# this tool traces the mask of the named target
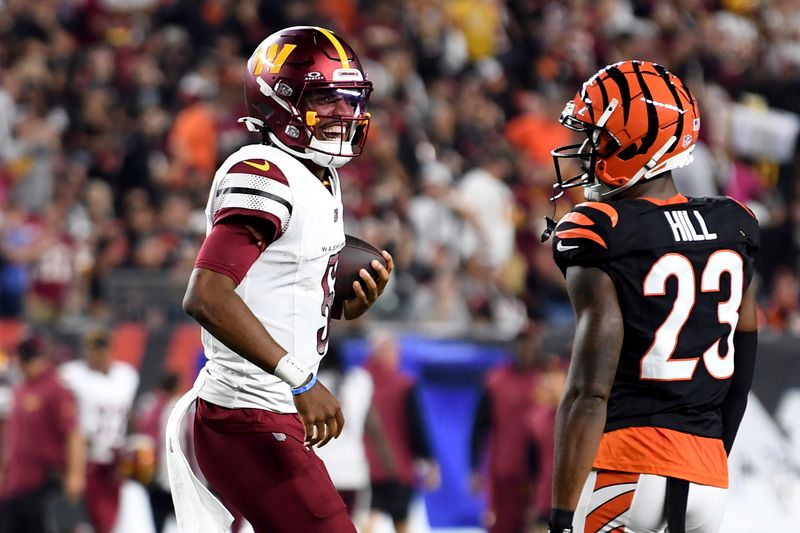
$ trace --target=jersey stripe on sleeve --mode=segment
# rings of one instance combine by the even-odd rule
[[[588,239],[597,243],[604,248],[608,248],[607,244],[601,236],[594,231],[582,228],[569,228],[571,229],[557,230],[555,235],[561,239],[576,238],[583,238]]]
[[[269,214],[276,219],[279,230],[276,234],[281,234],[287,229],[293,210],[293,194],[287,179],[277,166],[266,161],[253,161],[249,160],[236,163],[220,181],[215,194],[215,202],[214,209],[215,215],[223,210],[236,209],[243,209],[262,212]]]
[[[591,201],[585,202],[576,205],[575,208],[590,208],[602,212],[608,216],[611,222],[612,227],[615,227],[619,219],[619,215],[616,209],[612,206],[606,203],[596,202]]]

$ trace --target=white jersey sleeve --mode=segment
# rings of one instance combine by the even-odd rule
[[[277,231],[275,238],[279,237],[288,227],[294,207],[294,196],[288,180],[280,168],[274,163],[262,158],[233,158],[225,162],[218,172],[215,181],[212,195],[209,200],[209,212],[212,217],[211,224],[215,223],[231,214],[241,214],[243,209],[250,215],[261,216],[272,221]]]

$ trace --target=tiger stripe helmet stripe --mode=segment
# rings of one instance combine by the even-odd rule
[[[631,96],[630,87],[626,77],[618,67],[613,66],[607,69],[608,77],[615,83],[620,96],[620,102],[622,103],[623,115],[623,123],[628,124],[631,105]]]
[[[600,90],[603,108],[604,109],[608,109],[610,100],[605,84],[602,79],[598,79],[598,87]],[[590,105],[590,117],[594,120],[593,110]]]
[[[674,135],[679,140],[684,127],[684,108],[675,86],[669,79],[669,73],[662,65],[654,65],[654,67],[672,95],[675,101],[676,107],[681,111],[679,113]],[[675,142],[666,153],[671,153],[679,146],[679,142]]]
[[[652,93],[646,82],[642,73],[640,63],[634,60],[633,67],[642,92],[642,96],[645,100],[647,115],[647,128],[645,136],[642,138],[641,143],[636,152],[638,154],[647,154],[649,150],[655,143],[658,133],[658,113],[655,106]]]

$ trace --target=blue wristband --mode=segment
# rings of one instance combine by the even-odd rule
[[[311,389],[315,385],[317,381],[317,376],[313,373],[311,378],[306,384],[294,389],[291,389],[291,393],[294,395],[299,395],[304,393]]]

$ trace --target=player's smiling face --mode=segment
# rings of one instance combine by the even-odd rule
[[[304,111],[312,111],[316,113],[319,121],[314,128],[314,136],[319,140],[340,142],[349,140],[356,124],[353,119],[363,114],[366,102],[365,90],[352,88],[328,88],[309,92],[304,99],[305,107]]]

